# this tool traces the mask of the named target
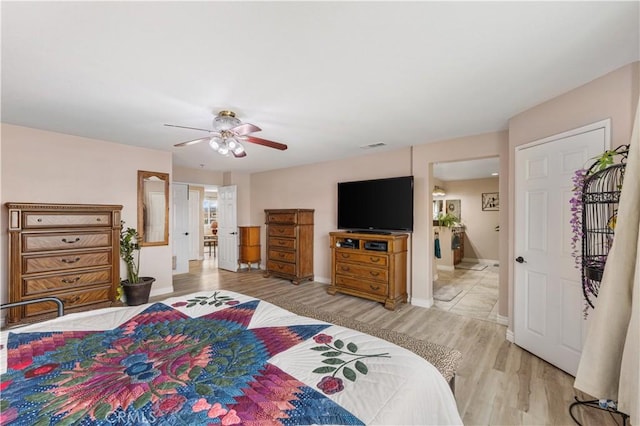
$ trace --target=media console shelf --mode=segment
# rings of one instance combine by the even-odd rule
[[[406,303],[407,299],[406,285],[407,265],[407,234],[392,234],[388,235],[350,232],[330,232],[331,260],[331,284],[327,291],[331,296],[339,293],[348,294],[384,303],[385,309],[394,310],[399,303]]]

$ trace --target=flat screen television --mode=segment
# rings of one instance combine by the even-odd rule
[[[402,232],[413,232],[413,210],[414,206],[413,187],[413,176],[397,177],[362,181],[338,182],[338,228],[342,230],[379,233]]]

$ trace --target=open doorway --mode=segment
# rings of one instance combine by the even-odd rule
[[[212,266],[217,267],[218,235],[218,188],[215,186],[205,186],[204,192],[204,196],[202,204],[203,224],[203,260],[207,262]]]
[[[433,180],[434,184],[433,203],[434,256],[433,261],[434,280],[433,282],[434,306],[439,309],[462,315],[494,322],[498,322],[499,272],[499,157],[463,161],[434,163],[433,168]]]

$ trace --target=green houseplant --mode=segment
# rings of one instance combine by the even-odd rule
[[[127,272],[127,278],[121,281],[121,286],[123,289],[127,304],[131,306],[135,306],[148,303],[151,286],[156,278],[148,277],[139,277],[140,255],[139,234],[135,228],[125,227],[125,222],[122,220],[120,232],[120,255],[125,263]]]
[[[437,217],[438,225],[441,226],[446,226],[447,228],[451,228],[456,226],[459,225],[459,221],[457,217],[451,213],[443,213],[441,212]]]

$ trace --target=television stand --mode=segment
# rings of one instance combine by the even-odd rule
[[[386,309],[394,310],[399,303],[406,303],[408,297],[406,289],[407,265],[407,234],[383,234],[368,232],[330,232],[331,255],[331,284],[327,290],[328,294],[334,295],[338,292],[368,299],[383,303]]]

